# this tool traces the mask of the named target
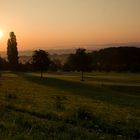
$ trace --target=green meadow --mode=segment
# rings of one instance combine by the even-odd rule
[[[85,81],[80,81],[80,73],[45,73],[44,78],[40,78],[40,73],[16,73],[6,71],[8,72],[1,72],[0,81],[0,140],[99,140],[140,140],[140,74],[122,73],[86,73],[84,77]]]

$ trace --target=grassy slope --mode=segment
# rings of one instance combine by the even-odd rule
[[[79,74],[73,73],[45,74],[45,76],[42,80],[37,73],[18,73],[4,72],[0,78],[0,139],[58,139],[62,140],[68,139],[72,140],[73,139],[79,140],[84,139],[123,139],[138,139],[140,135],[140,75],[136,74],[127,74],[105,73],[97,73],[87,74],[84,82],[79,82]]]

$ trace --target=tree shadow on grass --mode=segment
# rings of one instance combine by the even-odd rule
[[[33,82],[37,84],[46,86],[54,88],[58,90],[58,91],[61,90],[65,92],[66,90],[66,94],[69,93],[75,95],[82,95],[82,96],[87,98],[94,99],[101,101],[102,101],[116,105],[130,106],[131,107],[139,108],[140,104],[139,102],[139,98],[131,96],[127,96],[129,95],[129,89],[126,89],[126,94],[124,88],[128,88],[127,87],[120,87],[119,90],[113,90],[111,86],[111,88],[107,86],[104,85],[100,87],[95,86],[86,84],[85,82],[75,81],[69,81],[57,78],[51,77],[47,77],[41,78],[38,76],[33,75],[28,73],[15,73],[20,76],[21,76],[27,80]],[[121,93],[121,88],[122,88],[122,92]],[[131,91],[130,94],[132,94]],[[137,93],[136,94],[137,96]]]

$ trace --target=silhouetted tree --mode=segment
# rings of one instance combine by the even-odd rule
[[[72,70],[82,71],[81,72],[81,81],[84,81],[84,75],[83,77],[84,71],[89,71],[91,63],[91,59],[89,54],[87,52],[86,54],[86,49],[85,49],[80,48],[76,50],[75,54],[70,54],[70,56],[69,56],[67,61],[65,65],[64,66],[71,69]]]
[[[63,71],[69,71],[67,72],[71,71],[75,71],[76,70],[74,61],[75,55],[76,54],[70,54],[67,59],[65,63],[63,65]]]
[[[0,56],[0,70],[2,70],[3,66],[3,60]]]
[[[125,46],[127,47],[113,47],[102,49],[98,51],[94,51],[91,53],[93,66],[94,68],[94,70],[108,71],[115,71],[119,72],[123,71],[140,72],[140,48],[134,47],[129,47]]]
[[[11,69],[13,70],[17,70],[18,66],[18,52],[17,47],[16,34],[15,36],[14,32],[10,32],[10,38],[8,40],[7,45],[7,49],[8,61]]]
[[[51,61],[49,69],[51,71],[60,71],[62,67],[61,62],[59,59],[55,59],[55,58],[52,60]]]
[[[50,64],[49,54],[45,51],[43,50],[35,50],[32,57],[32,63],[36,68],[36,69],[41,71],[41,79],[43,76],[43,71],[48,69],[48,68]]]
[[[7,61],[4,59],[0,57],[0,70],[7,70],[8,69],[7,65]]]
[[[2,58],[0,56],[0,70],[2,70]]]
[[[22,64],[24,69],[24,71],[34,71],[34,70],[33,66],[31,62],[27,62],[24,64]]]

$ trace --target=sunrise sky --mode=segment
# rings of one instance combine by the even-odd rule
[[[3,35],[0,38],[0,50],[6,50],[6,46],[10,31],[14,31],[17,37],[18,45],[19,50],[27,50],[37,48],[56,48],[61,46],[65,48],[69,46],[77,45],[82,44],[94,44],[115,43],[136,42],[140,42],[140,0],[0,0],[0,31]]]

